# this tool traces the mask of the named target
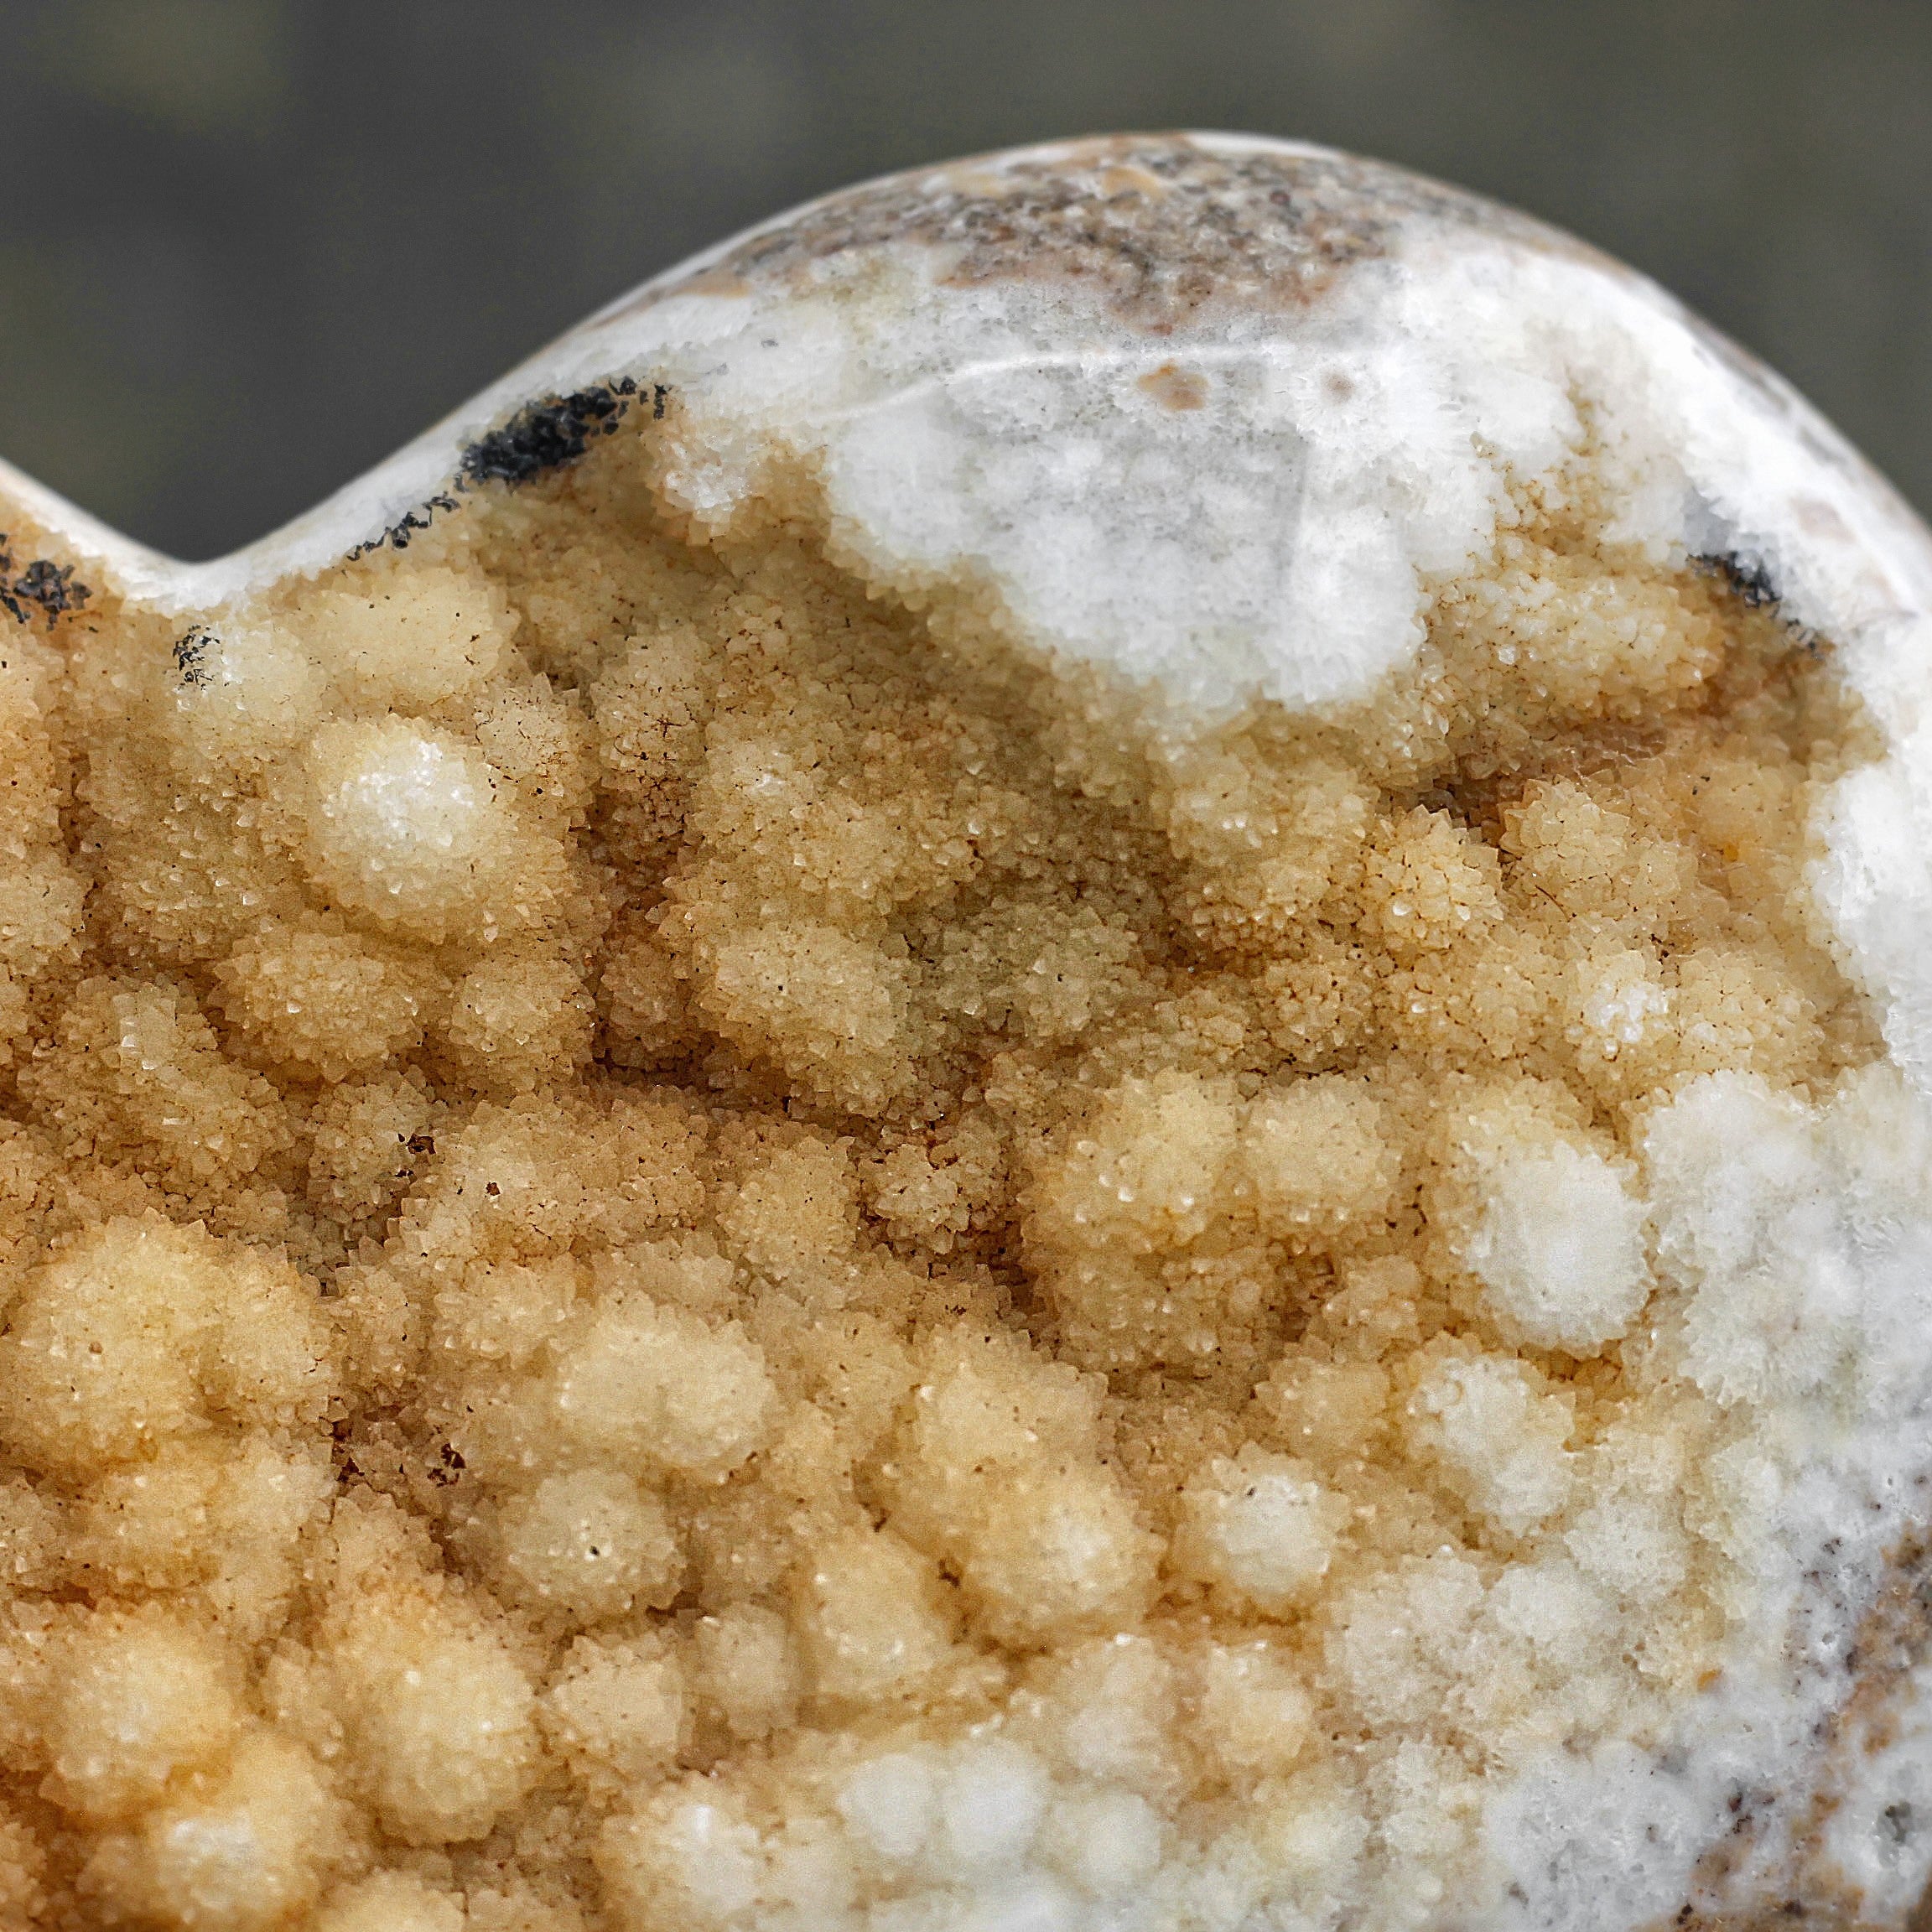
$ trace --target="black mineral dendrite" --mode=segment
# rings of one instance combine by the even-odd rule
[[[175,641],[171,650],[180,686],[184,688],[200,688],[209,684],[212,678],[205,662],[208,648],[217,641],[214,632],[204,626],[196,625]]]
[[[18,623],[27,623],[33,610],[38,610],[49,624],[62,615],[80,609],[92,595],[87,584],[75,580],[73,565],[59,565],[46,558],[34,559],[16,571],[7,534],[0,532],[0,609],[3,609]]]

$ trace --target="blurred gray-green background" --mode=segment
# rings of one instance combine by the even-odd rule
[[[0,453],[130,532],[181,556],[210,556],[264,532],[345,481],[589,309],[687,252],[797,200],[888,169],[1012,143],[1104,129],[1206,125],[1296,135],[1385,157],[1475,187],[1572,229],[1664,281],[1805,388],[1924,507],[1932,496],[1932,0],[0,0]]]

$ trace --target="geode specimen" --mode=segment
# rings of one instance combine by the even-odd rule
[[[1310,148],[1206,136],[1097,142],[969,162],[851,191],[740,239],[604,313],[301,524],[216,565],[174,566],[3,478],[0,963],[0,1924],[389,1932],[1477,1932],[1907,1922],[1932,1868],[1932,544],[1830,429],[1650,286],[1555,234],[1450,190]]]

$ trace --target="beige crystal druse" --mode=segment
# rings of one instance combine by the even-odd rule
[[[1613,272],[1432,190],[1296,151],[1175,141],[1071,150],[834,203],[636,314],[710,304],[825,378],[753,449],[745,397],[696,351],[626,368],[600,335],[534,403],[497,401],[403,506],[353,506],[252,574],[165,575],[20,492],[0,626],[0,1926],[400,1932],[1245,1932],[1903,1923],[1932,1857],[1920,1572],[1932,1221],[1911,937],[1886,827],[1916,809],[1903,704],[1867,660],[1909,657],[1902,590],[1831,600],[1826,563],[1677,470],[1613,406],[1661,379],[1633,351],[1553,386],[1561,434],[1476,434],[1426,489],[1374,454],[1452,433],[1381,364],[1315,343],[1298,427],[1214,470],[1277,388],[1186,334],[1239,275],[1267,348],[1402,254],[1398,218],[1618,290]],[[901,240],[966,339],[996,303],[1088,304],[1128,343],[1082,366],[1116,414],[1007,365],[995,404],[972,346],[909,418],[865,395],[839,266]],[[1135,236],[1158,262],[1177,221],[1205,267],[1128,287]],[[1267,522],[1280,463],[1295,464],[1300,522]],[[1852,493],[1877,489],[1822,444],[1803,460]],[[1435,488],[1469,531],[1423,527]]]

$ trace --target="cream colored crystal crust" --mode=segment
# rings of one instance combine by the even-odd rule
[[[10,516],[0,671],[0,1925],[340,1932],[1254,1932],[1904,1923],[1932,1861],[1923,1561],[1932,1264],[1917,718],[1923,539],[1829,434],[1618,270],[1451,192],[1315,151],[1180,137],[997,157],[823,204],[615,310],[305,527],[219,567],[164,567],[23,486]]]

